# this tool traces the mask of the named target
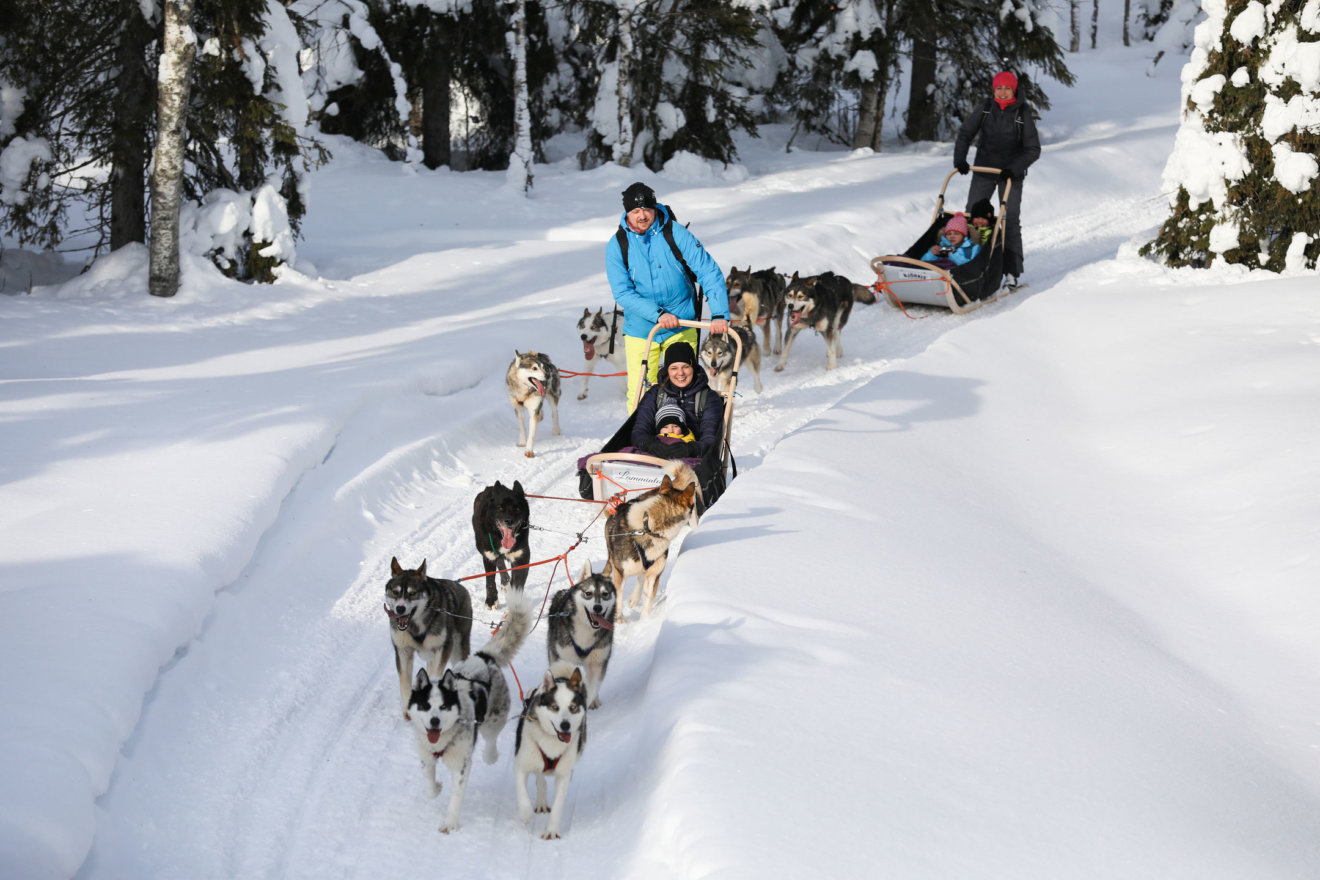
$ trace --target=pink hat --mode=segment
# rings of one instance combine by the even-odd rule
[[[1018,85],[1017,77],[1011,72],[1005,71],[995,75],[992,81],[992,88],[998,87],[1002,85],[1008,86],[1016,92]]]
[[[968,232],[968,226],[966,218],[963,213],[956,213],[947,223],[943,230],[946,232],[958,232],[967,238]]]

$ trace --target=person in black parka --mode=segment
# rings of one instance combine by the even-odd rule
[[[980,138],[974,165],[1002,168],[999,177],[978,172],[973,176],[968,195],[968,208],[997,191],[1002,203],[1006,181],[1012,179],[1012,185],[1005,208],[1007,210],[1004,267],[1009,289],[1017,288],[1023,271],[1023,249],[1021,236],[1020,211],[1024,179],[1028,168],[1042,153],[1032,107],[1017,98],[1017,78],[1012,72],[1001,72],[993,78],[993,96],[971,113],[963,123],[955,139],[954,166],[963,175],[970,169],[967,159],[968,150],[979,132]]]
[[[723,429],[724,403],[721,395],[710,389],[706,373],[699,366],[692,346],[685,342],[677,342],[666,349],[663,365],[664,379],[645,393],[638,404],[632,430],[632,445],[655,456],[667,459],[686,458],[703,458],[720,444]],[[667,409],[677,406],[683,412],[683,421],[694,436],[692,442],[659,437],[658,430]]]

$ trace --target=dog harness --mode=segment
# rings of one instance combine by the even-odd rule
[[[538,750],[543,760],[543,774],[549,774],[555,770],[562,755],[553,759],[549,758],[538,744]]]

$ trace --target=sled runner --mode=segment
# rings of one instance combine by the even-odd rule
[[[582,498],[604,501],[622,493],[632,494],[659,486],[671,461],[637,450],[632,443],[632,433],[636,417],[636,408],[600,451],[579,460],[579,493]],[[733,461],[730,446],[734,394],[743,353],[739,335],[729,332],[735,344],[735,361],[732,376],[723,392],[707,391],[709,395],[721,394],[724,400],[724,414],[720,441],[702,457],[677,459],[689,465],[696,472],[700,490],[697,511],[702,512],[716,500],[726,487],[730,468],[736,477],[736,465]],[[679,320],[680,326],[709,329],[711,322]],[[645,381],[639,385],[634,408],[647,389]],[[656,324],[647,337],[647,352],[660,325]],[[649,366],[644,359],[641,368],[644,376]]]
[[[931,224],[912,246],[902,253],[875,257],[871,264],[878,277],[875,287],[894,305],[900,308],[908,304],[921,304],[948,308],[957,313],[966,313],[1002,296],[1006,291],[1002,291],[1007,198],[1013,184],[1011,180],[1005,184],[990,238],[981,248],[977,256],[965,264],[946,269],[919,259],[939,241],[941,232],[954,213],[944,210],[945,194],[950,179],[957,173],[956,168],[948,173],[940,190]],[[972,166],[970,171],[998,175],[999,169],[986,166]]]

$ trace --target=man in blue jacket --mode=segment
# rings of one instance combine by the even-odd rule
[[[624,332],[628,379],[628,412],[632,412],[642,379],[641,364],[644,358],[648,361],[648,382],[655,383],[665,349],[682,340],[696,350],[700,336],[695,328],[679,329],[679,320],[698,320],[693,275],[710,303],[711,333],[727,333],[728,298],[722,270],[685,226],[672,222],[672,213],[667,206],[658,205],[653,190],[638,181],[623,191],[623,214],[618,232],[606,244],[606,273],[615,300],[624,311]],[[646,352],[646,337],[657,322],[660,326],[650,353]]]

